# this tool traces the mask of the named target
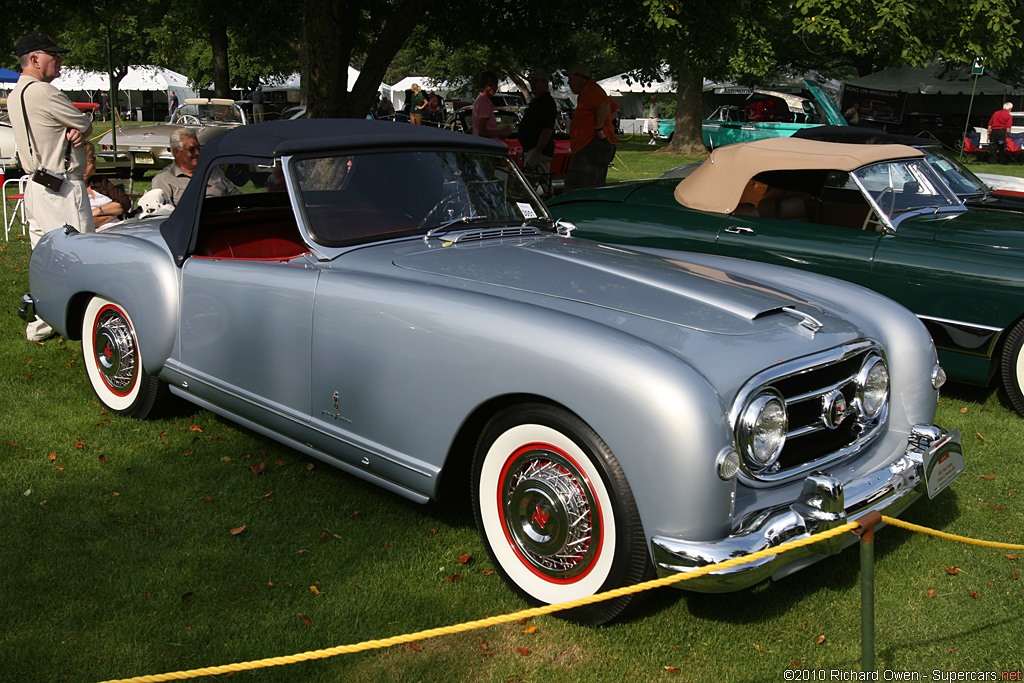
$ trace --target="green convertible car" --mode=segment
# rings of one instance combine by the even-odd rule
[[[905,305],[923,321],[933,336],[943,366],[951,380],[983,386],[998,377],[1015,409],[1024,416],[1024,216],[1018,212],[966,207],[928,163],[920,150],[901,145],[854,145],[788,138],[777,138],[719,148],[687,178],[632,182],[566,194],[549,203],[553,215],[577,225],[577,235],[605,242],[650,248],[697,251],[772,263],[834,276],[873,289]]]

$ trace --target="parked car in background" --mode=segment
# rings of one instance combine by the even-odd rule
[[[168,123],[145,126],[118,126],[116,154],[112,135],[109,131],[100,139],[98,157],[110,160],[130,156],[136,173],[141,175],[150,170],[159,170],[173,163],[174,159],[169,148],[170,135],[178,128],[191,127],[197,130],[200,144],[204,145],[217,136],[230,129],[250,123],[243,109],[236,104],[234,100],[214,98],[188,98],[173,112]]]
[[[15,166],[19,164],[16,157],[16,143],[13,129],[5,113],[0,121],[0,159],[3,159],[5,163],[13,163]]]
[[[578,224],[580,234],[596,240],[637,246],[691,250],[766,262],[832,275],[870,288],[892,298],[914,311],[930,330],[950,379],[983,386],[998,378],[1018,413],[1024,413],[1024,223],[1018,213],[966,207],[930,164],[924,151],[901,145],[851,145],[781,137],[720,149],[682,181],[673,179],[627,184],[567,195],[552,202],[553,214]]]
[[[787,137],[804,128],[829,124],[844,127],[847,123],[836,105],[816,81],[805,79],[804,86],[811,97],[760,89],[753,91],[742,108],[734,105],[722,105],[701,123],[704,145],[711,149],[741,142],[780,137]],[[671,140],[674,135],[675,124],[674,120],[659,121],[659,134]]]
[[[967,207],[1024,212],[1024,197],[1002,186],[1023,182],[1020,178],[1009,176],[988,176],[991,182],[985,180],[972,172],[941,144],[933,138],[896,135],[873,129],[853,126],[840,127],[824,126],[799,131],[792,137],[850,144],[902,144],[922,150],[926,160],[931,167]]]
[[[571,237],[571,226],[555,222],[498,142],[433,128],[376,121],[298,120],[228,130],[204,148],[194,179],[170,217],[133,220],[101,233],[83,234],[70,226],[47,233],[32,252],[23,316],[37,313],[64,336],[82,340],[84,371],[106,411],[144,418],[170,393],[417,502],[448,496],[470,501],[490,559],[511,587],[532,604],[554,603],[722,560],[821,531],[873,509],[893,514],[945,483],[926,476],[933,458],[961,462],[957,436],[933,425],[942,372],[926,330],[908,311],[873,292],[822,276],[706,255],[611,248]],[[856,539],[851,535],[681,584],[696,591],[733,590],[794,571]],[[255,183],[239,196],[203,198],[207,177],[223,164],[286,181]],[[574,609],[570,617],[589,625],[607,622],[633,603],[634,596]]]

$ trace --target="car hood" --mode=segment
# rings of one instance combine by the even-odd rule
[[[941,226],[936,232],[935,239],[942,242],[957,244],[994,247],[1003,249],[1024,250],[1024,219],[1016,212],[1001,210],[973,208],[951,219],[942,221]]]
[[[117,140],[119,145],[132,144],[153,146],[158,145],[167,145],[172,132],[180,127],[167,124],[158,124],[147,126],[124,126],[117,129]],[[100,139],[100,144],[110,145],[112,137],[109,131]]]
[[[629,315],[711,333],[733,335],[752,334],[777,325],[796,330],[807,319],[797,311],[812,317],[833,332],[852,332],[853,326],[796,294],[746,278],[734,272],[686,261],[684,253],[679,253],[679,259],[658,257],[582,240],[550,238],[523,242],[512,248],[449,247],[429,249],[394,258],[394,265],[405,269],[461,281],[459,287],[479,289],[484,286],[505,288],[507,298],[525,298],[531,294],[558,300],[552,307],[565,308],[580,304],[607,312]]]

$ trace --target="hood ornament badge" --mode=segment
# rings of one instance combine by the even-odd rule
[[[793,307],[785,307],[781,310],[795,316],[800,319],[799,325],[810,332],[812,339],[825,325],[812,316]]]

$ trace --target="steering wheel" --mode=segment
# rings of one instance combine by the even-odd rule
[[[187,124],[192,125],[198,126],[202,125],[200,121],[197,116],[191,115],[184,115],[179,119],[179,123]]]
[[[446,220],[472,214],[472,207],[461,189],[457,189],[442,198],[431,208],[420,222],[418,227],[436,227]]]

